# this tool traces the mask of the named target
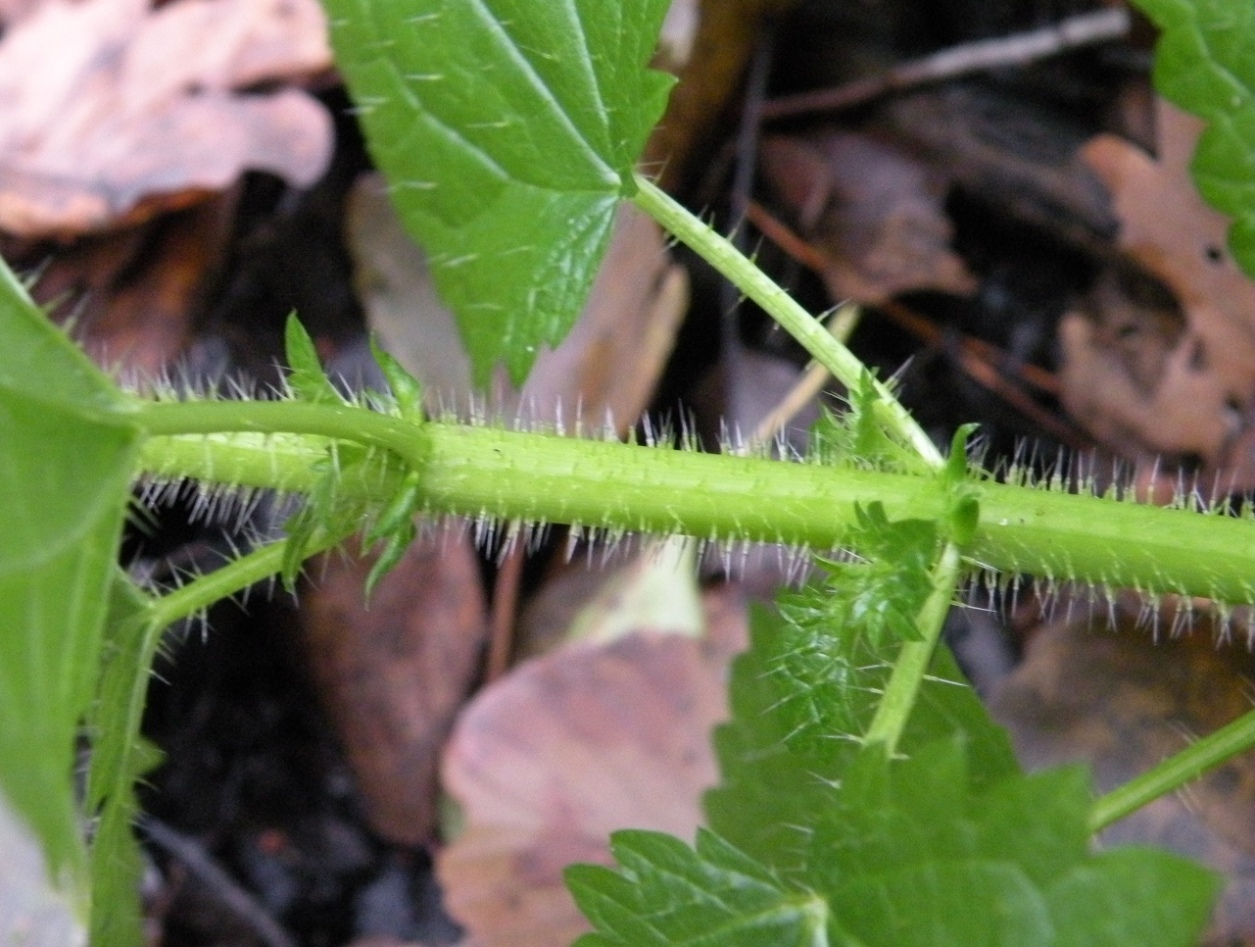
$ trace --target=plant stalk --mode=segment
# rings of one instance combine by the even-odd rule
[[[838,548],[856,522],[856,507],[881,502],[891,520],[919,518],[937,521],[947,515],[950,493],[940,478],[647,447],[435,422],[418,424],[385,417],[387,432],[405,431],[411,442],[405,452],[419,462],[426,512],[540,524],[563,523],[621,533],[683,534],[721,542],[769,542],[822,551]],[[979,520],[970,543],[961,550],[966,566],[1041,577],[1046,580],[1205,597],[1237,605],[1251,602],[1250,563],[1255,560],[1255,521],[1027,487],[973,481],[969,489],[979,505]],[[141,448],[141,470],[162,479],[192,477],[230,485],[307,492],[322,474],[314,467],[326,454],[326,437],[244,434],[152,438]],[[348,500],[375,501],[392,497],[406,468],[388,447],[367,462],[345,469],[338,491]],[[229,404],[240,415],[274,405]],[[331,426],[311,423],[305,426],[326,432]],[[353,410],[304,406],[311,410]],[[253,430],[241,419],[234,426]]]
[[[321,404],[290,401],[184,401],[136,402],[136,419],[150,437],[195,434],[213,435],[228,432],[309,435],[352,442],[393,451],[414,468],[422,465],[422,439],[416,436],[416,424],[392,416],[350,405]]]
[[[837,379],[849,389],[856,389],[868,371],[865,365],[777,284],[732,244],[642,175],[636,175],[635,182],[638,189],[632,200],[668,231],[700,255],[770,315]],[[881,398],[877,406],[879,417],[897,436],[910,445],[928,465],[939,469],[944,459],[933,442],[882,382],[874,380],[875,389]]]
[[[152,596],[146,612],[146,622],[153,627],[163,629],[182,619],[198,614],[217,602],[235,595],[256,584],[271,578],[282,570],[287,540],[279,540],[265,545],[227,563],[220,568],[202,575],[166,593]],[[352,529],[317,533],[305,547],[311,555],[331,549],[343,542],[353,533]]]
[[[1198,741],[1125,784],[1096,800],[1089,816],[1089,829],[1096,833],[1153,801],[1181,788],[1210,769],[1255,748],[1255,709]]]
[[[961,558],[956,545],[947,544],[933,571],[931,591],[916,619],[916,626],[923,639],[903,643],[870,725],[865,735],[865,743],[882,743],[888,756],[892,756],[909,718],[939,639],[961,570]]]

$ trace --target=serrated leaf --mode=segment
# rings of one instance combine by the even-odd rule
[[[129,947],[142,941],[139,890],[142,862],[132,826],[138,807],[133,788],[140,775],[156,764],[158,752],[142,738],[140,732],[150,672],[163,629],[149,620],[149,600],[120,569],[115,571],[104,641],[98,696],[87,724],[94,739],[84,808],[97,819],[90,852],[92,879],[92,944],[102,947]]]
[[[577,943],[590,947],[617,945],[806,943],[859,945],[863,947],[1112,947],[1129,944],[1182,947],[1195,943],[1218,887],[1217,877],[1182,858],[1153,850],[1123,849],[1092,856],[1086,826],[1091,797],[1083,769],[1071,768],[1029,776],[1014,772],[992,783],[971,778],[967,738],[959,733],[917,747],[909,758],[890,760],[879,743],[849,757],[840,784],[831,786],[829,804],[810,813],[799,839],[802,856],[788,871],[744,853],[712,833],[700,832],[695,852],[674,838],[645,832],[616,835],[617,872],[585,865],[567,876],[579,904],[599,931]]]
[[[940,652],[892,760],[878,742],[864,747],[857,739],[870,719],[886,676],[883,657],[863,639],[761,612],[755,617],[749,650],[732,667],[732,720],[715,734],[723,781],[705,800],[711,828],[790,887],[816,893],[828,905],[832,941],[898,947],[958,947],[971,944],[1031,947],[1038,945],[1192,944],[1206,917],[1217,879],[1187,860],[1159,852],[1120,850],[1118,857],[1091,855],[1088,823],[1092,797],[1087,771],[1075,766],[1026,776],[1019,771],[1005,733],[992,722],[945,652]],[[1181,912],[1173,921],[1154,925],[1145,919],[1170,909],[1148,903],[1156,897]]]
[[[517,0],[326,0],[337,59],[359,110],[372,155],[391,183],[393,199],[409,233],[428,251],[437,287],[455,313],[481,386],[496,363],[504,360],[515,382],[522,382],[541,345],[557,345],[578,315],[607,246],[617,202],[631,190],[631,169],[663,108],[672,79],[644,68],[654,47],[669,0],[574,0],[541,4]]]
[[[375,361],[388,384],[398,415],[403,418],[418,421],[423,420],[424,416],[422,385],[416,377],[406,370],[399,361],[381,346],[373,334],[370,339],[370,348]]]
[[[1020,947],[1093,944],[1191,945],[1205,922],[1219,879],[1183,858],[1149,850],[1120,850],[1119,858],[1089,854],[1087,820],[1092,799],[1083,770],[1072,768],[1026,776],[1015,773],[981,790],[970,780],[966,738],[957,735],[919,749],[907,760],[889,761],[878,746],[863,751],[842,784],[837,805],[817,815],[810,840],[808,884],[827,896],[834,916],[845,929],[868,945],[952,947],[974,944]],[[1148,896],[1170,897],[1181,918],[1155,929],[1144,922]]]
[[[1205,200],[1234,219],[1229,234],[1230,249],[1244,271],[1255,278],[1255,6],[1247,0],[1133,0],[1163,31],[1156,50],[1154,77],[1156,87],[1167,98],[1207,121],[1207,127],[1200,137],[1191,169],[1194,180]]]
[[[617,872],[600,866],[578,865],[567,869],[566,880],[578,905],[598,931],[580,938],[576,947],[651,947],[655,945],[688,945],[706,947],[758,947],[764,945],[815,947],[826,944],[827,911],[824,903],[809,892],[790,889],[765,868],[709,832],[699,829],[695,850],[677,839],[657,832],[627,831],[613,834],[610,847],[621,868]]]
[[[874,650],[884,645],[921,638],[915,619],[932,589],[931,571],[939,549],[938,528],[932,521],[916,519],[889,522],[882,503],[856,507],[856,524],[846,538],[846,544],[859,552],[857,561],[833,561],[821,558],[814,561],[822,578],[795,592],[781,595],[778,603],[790,622],[813,630],[812,644],[821,647],[838,647],[851,656],[861,647]]]
[[[285,355],[289,368],[287,383],[291,391],[298,399],[312,403],[343,404],[344,400],[326,374],[313,341],[294,313],[289,315],[285,325]]]
[[[867,648],[856,633],[843,634],[819,623],[800,623],[781,613],[758,609],[752,616],[750,649],[734,661],[730,686],[731,720],[716,730],[714,740],[722,774],[721,784],[706,795],[705,806],[711,827],[747,853],[768,862],[787,874],[801,870],[807,832],[817,812],[834,804],[834,794],[872,718],[889,672],[887,650],[882,656]],[[956,733],[972,734],[977,779],[994,780],[1018,771],[1007,735],[990,720],[945,649],[939,649],[901,742],[903,752]]]
[[[1128,847],[1098,854],[1065,875],[1045,893],[1057,934],[1055,943],[1078,947],[1125,947],[1132,944],[1193,945],[1207,920],[1219,887],[1218,877],[1173,855],[1152,849]]]
[[[78,729],[94,695],[109,590],[125,512],[139,431],[130,420],[130,403],[30,301],[10,271],[0,263],[0,450],[0,665],[0,787],[43,845],[54,880],[78,889],[74,896],[83,898],[84,854],[72,779]]]

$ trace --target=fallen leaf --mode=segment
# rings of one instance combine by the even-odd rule
[[[744,609],[726,609],[705,640],[642,628],[604,644],[576,643],[526,663],[478,695],[459,720],[442,765],[446,787],[463,808],[467,828],[439,857],[437,866],[449,910],[481,947],[564,947],[588,927],[563,885],[562,870],[573,861],[609,864],[608,834],[619,827],[651,828],[690,838],[701,821],[700,794],[718,779],[709,737],[712,727],[726,716],[725,673],[733,651],[746,640]]]
[[[1098,438],[1128,456],[1191,455],[1242,490],[1255,483],[1255,463],[1250,455],[1250,415],[1255,403],[1255,285],[1241,273],[1225,248],[1226,218],[1202,203],[1188,174],[1188,163],[1201,123],[1161,100],[1157,110],[1160,150],[1158,161],[1121,137],[1101,135],[1085,146],[1082,155],[1113,193],[1120,223],[1118,246],[1129,266],[1102,275],[1083,308],[1068,314],[1060,324],[1062,398],[1072,416]],[[1145,291],[1149,275],[1175,297],[1165,300]]]
[[[258,84],[278,82],[328,69],[331,61],[321,10],[315,0],[181,0],[151,10],[148,0],[48,0],[4,34],[0,50],[0,229],[27,237],[67,237],[137,223],[163,211],[195,204],[207,193],[224,190],[246,170],[270,171],[298,186],[308,186],[322,174],[331,155],[331,118],[314,98],[292,87],[258,92]]]
[[[972,294],[977,284],[959,256],[949,248],[954,229],[943,207],[949,182],[944,174],[889,142],[858,133],[830,131],[807,138],[777,135],[762,142],[762,171],[807,235],[824,251],[828,261],[822,274],[833,298],[875,304],[907,291],[934,290],[959,295]]]
[[[1034,769],[1080,760],[1092,764],[1097,792],[1109,791],[1188,745],[1194,735],[1210,732],[1250,710],[1255,665],[1244,641],[1217,648],[1212,630],[1196,627],[1189,636],[1153,643],[1123,614],[1114,633],[1104,622],[1060,621],[1045,626],[1031,637],[1024,662],[996,686],[989,705],[993,714],[1010,732],[1022,763]],[[1216,769],[1174,796],[1164,797],[1115,824],[1102,835],[1103,844],[1156,844],[1192,856],[1225,874],[1228,883],[1205,943],[1219,947],[1255,943],[1255,752],[1249,752]],[[1172,615],[1161,618],[1171,627]]]
[[[196,206],[124,230],[83,239],[45,259],[38,247],[28,260],[38,275],[31,295],[59,321],[72,320],[75,335],[96,362],[133,384],[163,377],[191,343],[206,294],[226,258],[237,206],[236,193],[226,192]]]
[[[487,629],[477,558],[465,530],[448,529],[413,542],[396,568],[379,582],[368,604],[362,594],[373,558],[327,559],[322,578],[302,594],[301,615],[305,653],[320,695],[348,757],[372,828],[382,837],[396,844],[427,844],[434,838],[439,794],[437,772],[439,755],[458,711],[466,699],[479,665]]]

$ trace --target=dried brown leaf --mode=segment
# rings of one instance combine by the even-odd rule
[[[487,627],[477,558],[464,531],[442,535],[425,536],[413,543],[395,569],[379,582],[368,605],[362,597],[372,559],[328,560],[323,578],[301,596],[305,652],[318,689],[350,761],[371,825],[380,836],[400,844],[427,844],[435,836],[438,758],[455,716],[467,696],[479,664]]]
[[[643,630],[601,645],[575,644],[528,662],[480,694],[459,720],[444,762],[445,785],[464,810],[467,828],[439,858],[438,869],[449,909],[482,947],[563,947],[588,927],[562,884],[562,868],[573,862],[609,863],[608,834],[617,828],[652,828],[690,838],[701,819],[700,795],[717,780],[709,730],[725,716],[724,680],[733,638],[744,642],[744,609],[723,609],[718,620],[723,628],[704,640]]]
[[[64,237],[132,224],[164,210],[193,204],[206,193],[223,190],[246,170],[270,171],[301,187],[312,183],[325,169],[332,146],[331,123],[325,109],[307,94],[291,87],[262,92],[251,88],[261,83],[277,82],[329,68],[330,57],[321,10],[315,0],[181,0],[152,11],[147,0],[49,0],[4,34],[0,49],[0,229],[28,237]]]
[[[1255,284],[1241,274],[1225,249],[1226,218],[1203,204],[1188,174],[1188,160],[1199,130],[1199,121],[1161,101],[1158,111],[1160,154],[1157,161],[1126,140],[1108,134],[1087,144],[1082,156],[1112,190],[1121,224],[1117,246],[1141,277],[1130,280],[1124,271],[1102,276],[1084,311],[1071,312],[1061,324],[1063,399],[1070,412],[1096,436],[1127,455],[1191,454],[1215,469],[1225,468],[1236,486],[1255,484],[1255,469],[1237,453],[1238,439],[1250,429],[1249,417],[1255,397]],[[1156,300],[1137,290],[1147,275],[1160,282],[1176,300]]]
[[[826,132],[808,139],[792,136],[776,136],[763,141],[762,170],[807,235],[825,252],[828,262],[822,274],[833,298],[875,304],[907,291],[931,289],[963,296],[972,292],[976,283],[960,258],[949,248],[954,229],[942,206],[948,184],[945,176],[905,151],[871,136],[845,132]]]
[[[206,292],[226,259],[237,203],[235,192],[226,192],[196,206],[132,228],[80,240],[47,260],[38,249],[24,260],[40,274],[31,292],[37,302],[51,307],[54,319],[73,319],[74,332],[86,350],[100,364],[138,384],[163,376],[192,343],[197,315],[202,311]]]

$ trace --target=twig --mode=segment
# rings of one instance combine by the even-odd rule
[[[150,816],[140,816],[139,828],[147,839],[182,864],[190,874],[204,884],[223,907],[248,926],[267,947],[298,947],[296,940],[279,924],[265,907],[222,868],[196,840],[181,833]]]
[[[777,405],[761,420],[749,439],[747,449],[767,443],[792,420],[804,406],[817,397],[831,379],[831,375],[824,366],[816,362],[812,362],[795,385]],[[830,331],[841,342],[846,342],[860,319],[863,311],[856,305],[846,303],[838,309],[830,324]]]
[[[484,676],[484,685],[489,684],[503,676],[508,671],[514,644],[514,626],[516,619],[522,571],[527,556],[526,543],[517,540],[500,563],[493,589],[489,627],[490,631],[489,646]]]
[[[831,112],[866,103],[885,94],[994,68],[1024,65],[1086,46],[1117,39],[1127,35],[1131,21],[1128,11],[1120,7],[1066,18],[1050,26],[1009,36],[957,45],[922,58],[902,63],[878,75],[857,80],[837,87],[781,97],[765,103],[761,110],[764,121],[818,112]]]
[[[1060,384],[1054,375],[1038,366],[1013,360],[1006,352],[984,340],[962,334],[952,336],[956,360],[972,379],[993,392],[1060,442],[1081,449],[1091,446],[1086,438],[1071,426],[1042,408],[1009,379],[1013,377],[1057,398]],[[821,274],[831,265],[824,253],[797,235],[785,224],[756,202],[750,202],[746,218],[794,260]],[[929,345],[942,347],[948,341],[941,329],[896,301],[888,300],[875,303],[875,309]],[[1014,370],[1007,369],[1013,363]]]

